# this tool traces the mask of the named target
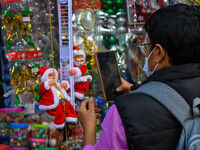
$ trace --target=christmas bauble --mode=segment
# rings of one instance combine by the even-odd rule
[[[123,2],[124,4],[123,0],[116,0],[115,3],[115,5],[119,7],[119,6],[123,6]]]
[[[119,12],[124,12],[126,11],[122,8],[120,8],[116,11]]]
[[[117,20],[117,24],[120,25],[121,25],[126,23],[126,18],[124,17],[118,17]]]
[[[107,7],[112,7],[113,5],[113,1],[109,0],[107,0],[105,4],[106,4]]]
[[[116,44],[117,43],[117,39],[113,36],[110,36],[108,40],[110,44]]]
[[[127,32],[127,28],[124,26],[118,26],[116,29],[117,32],[121,34],[122,33],[126,33]]]
[[[99,21],[98,21],[100,26],[102,26],[102,28],[105,24],[105,20],[103,19],[99,19]]]
[[[115,18],[111,18],[111,17],[107,19],[107,24],[114,25],[116,24]]]
[[[147,14],[147,9],[143,8],[140,12],[142,16],[145,16],[146,18]]]
[[[114,10],[112,9],[108,9],[107,12],[109,15],[113,15],[114,14]]]

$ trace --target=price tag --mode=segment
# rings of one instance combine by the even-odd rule
[[[37,73],[39,70],[37,66],[36,68],[32,68],[31,71],[33,73]]]
[[[30,22],[30,17],[23,17],[23,22]]]

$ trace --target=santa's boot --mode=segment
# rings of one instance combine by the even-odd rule
[[[65,106],[66,116],[66,121],[69,123],[76,123],[77,121],[77,115],[71,103],[69,102],[65,102]]]

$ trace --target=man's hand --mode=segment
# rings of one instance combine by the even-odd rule
[[[49,81],[48,85],[49,83],[49,86],[51,86],[56,84],[56,81],[54,80],[50,80],[52,81]]]
[[[91,128],[95,128],[96,130],[96,114],[95,109],[94,98],[90,98],[89,100],[86,100],[82,102],[78,112],[78,118],[84,130],[90,130]]]
[[[89,100],[86,100],[82,102],[80,108],[78,112],[78,118],[84,130],[84,145],[88,145],[89,144],[94,145],[96,142],[96,114],[95,109],[94,98],[90,98]]]
[[[62,82],[61,85],[64,89],[65,88],[67,87],[67,83],[66,82]]]
[[[121,86],[120,86],[115,90],[118,92],[130,93],[131,91],[131,86],[133,86],[133,85],[126,81],[122,78],[121,77],[121,82],[122,82]]]

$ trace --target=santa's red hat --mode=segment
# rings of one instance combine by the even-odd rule
[[[80,50],[77,46],[73,46],[73,57],[77,56],[75,55],[80,55],[84,56],[85,59],[86,56],[84,50]]]
[[[41,81],[43,82],[47,80],[49,74],[54,72],[56,76],[56,80],[55,78],[56,81],[58,77],[58,73],[56,69],[45,67],[41,68],[40,71]]]

